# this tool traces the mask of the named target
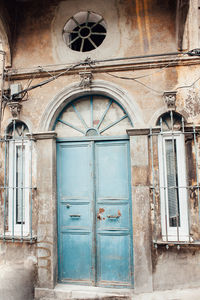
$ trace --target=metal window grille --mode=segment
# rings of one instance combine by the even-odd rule
[[[150,158],[151,180],[150,193],[152,204],[152,208],[153,240],[155,245],[162,244],[168,245],[170,243],[176,244],[189,243],[199,243],[200,239],[200,230],[199,221],[200,217],[199,202],[200,198],[199,187],[199,143],[198,143],[200,128],[197,126],[186,126],[184,122],[184,118],[172,111],[160,116],[156,129],[150,129],[149,139],[150,151]],[[180,157],[183,158],[181,162]]]
[[[1,215],[0,224],[0,238],[5,241],[8,240],[14,241],[19,240],[23,241],[27,240],[33,242],[34,239],[32,229],[32,206],[33,198],[32,175],[32,153],[33,143],[32,138],[27,137],[28,129],[24,122],[13,120],[11,124],[8,127],[4,137],[0,139],[0,150],[1,148],[0,157],[1,162],[0,169],[0,200],[1,204],[0,211]]]

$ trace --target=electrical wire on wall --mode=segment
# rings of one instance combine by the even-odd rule
[[[91,68],[91,69],[95,69],[95,66],[99,63],[129,60],[158,57],[171,56],[178,55],[175,59],[168,63],[162,68],[152,73],[135,77],[127,77],[115,75],[107,72],[108,75],[119,79],[128,80],[132,80],[139,84],[156,93],[162,95],[164,91],[159,91],[151,87],[144,83],[139,80],[140,79],[152,76],[157,73],[159,73],[171,65],[173,65],[180,57],[184,55],[193,56],[200,56],[200,49],[194,49],[187,52],[178,52],[166,53],[146,55],[138,56],[126,57],[114,58],[99,60],[92,60],[89,58],[85,59],[85,60],[72,65],[63,70],[63,67],[61,72],[56,75],[44,70],[44,68],[40,66],[38,67],[40,72],[44,71],[51,77],[37,84],[30,86],[34,79],[35,79],[36,75],[30,79],[30,80],[27,84],[26,88],[19,92],[12,95],[8,96],[2,93],[1,100],[1,108],[2,106],[2,102],[6,103],[10,101],[14,101],[17,97],[21,95],[21,102],[23,99],[27,94],[29,90],[30,91],[36,88],[41,87],[57,79],[61,76],[81,66],[87,66]],[[190,85],[177,87],[177,89],[185,88],[193,86],[200,78],[200,77],[194,81],[195,82]],[[2,73],[3,75],[4,69]]]
[[[161,91],[155,89],[140,81],[138,79],[146,78],[154,75],[161,72],[170,66],[174,64],[174,62],[178,60],[179,56],[177,56],[177,58],[172,61],[165,66],[158,70],[149,74],[139,76],[135,77],[131,77],[121,76],[115,75],[108,72],[106,73],[110,76],[120,79],[126,80],[130,80],[134,81],[139,84],[156,93],[162,96],[164,91],[159,90]],[[189,85],[186,85],[180,86],[172,90],[178,91],[177,90],[179,89],[190,88],[194,86],[200,79],[200,75],[194,82]],[[200,55],[200,51],[199,49],[195,49],[185,53],[180,53],[183,55],[198,56]]]
[[[134,81],[139,84],[156,93],[160,95],[162,95],[164,91],[159,91],[138,80],[139,78],[143,78],[152,76],[157,73],[159,72],[157,70],[157,72],[147,75],[136,77],[127,77],[115,75],[107,72],[108,75],[116,78],[126,80],[130,80]],[[178,91],[179,89],[190,88],[194,86],[200,79],[200,75],[194,82],[189,85],[185,85],[177,87],[178,88],[173,89],[174,91]],[[164,70],[167,67],[165,67],[161,69],[160,72]]]

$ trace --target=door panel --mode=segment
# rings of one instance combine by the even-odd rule
[[[129,286],[131,277],[130,270],[130,263],[129,259],[130,255],[130,241],[129,243],[130,237],[125,233],[113,232],[107,233],[109,232],[104,232],[98,233],[98,268],[97,266],[98,284],[101,285],[106,285]]]
[[[59,271],[59,280],[66,281],[92,283],[94,280],[94,276],[92,267],[93,239],[93,210],[92,206],[93,192],[93,185],[92,181],[93,175],[93,168],[91,162],[92,149],[89,143],[62,143],[58,145],[58,205],[58,241]]]
[[[67,201],[67,204],[64,202],[61,203],[60,217],[61,219],[62,228],[65,229],[72,229],[70,228],[79,229],[84,229],[86,230],[92,225],[90,224],[91,220],[91,213],[90,206],[88,202],[82,203],[72,203],[71,201]]]
[[[62,271],[62,278],[65,281],[80,281],[84,280],[86,281],[90,279],[91,267],[91,238],[90,233],[82,232],[84,233],[76,232],[65,232],[61,234],[62,248],[62,254],[63,256],[61,269]]]
[[[97,186],[97,190],[98,198],[106,199],[109,198],[124,199],[128,199],[129,192],[128,179],[127,153],[127,142],[100,142],[96,144],[95,154],[96,162],[96,175],[98,179]]]
[[[71,143],[67,144],[60,144],[60,155],[61,157],[60,161],[61,163],[60,167],[61,167],[60,171],[62,175],[60,178],[60,185],[61,199],[81,199],[79,200],[88,199],[91,195],[90,183],[91,179],[91,169],[90,160],[91,160],[89,148],[89,144],[83,143]]]
[[[116,141],[114,142],[97,142],[95,145],[95,160],[96,182],[96,207],[97,227],[96,231],[97,235],[97,284],[100,285],[110,286],[114,285],[121,286],[131,286],[132,265],[131,258],[131,242],[130,219],[131,214],[130,199],[129,173],[128,162],[128,141]]]
[[[129,167],[129,146],[128,141],[115,141],[97,142],[91,141],[89,142],[68,142],[58,143],[58,147],[57,151],[58,157],[58,235],[59,280],[63,282],[107,286],[132,287],[132,250],[131,227],[131,211]]]
[[[114,203],[113,199],[112,202],[103,201],[99,201],[97,205],[97,229],[102,229],[102,231],[105,227],[106,229],[113,228],[117,230],[118,229],[122,229],[126,230],[129,226],[130,221],[129,214],[129,206],[126,200],[124,203],[120,202]]]

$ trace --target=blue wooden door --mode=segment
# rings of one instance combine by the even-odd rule
[[[96,185],[96,203],[97,221],[96,225],[97,245],[97,279],[98,285],[105,285],[130,286],[132,277],[132,263],[131,259],[132,255],[131,232],[131,218],[129,172],[129,149],[127,141],[115,141],[111,142],[99,142],[95,144],[95,163]]]
[[[131,287],[133,275],[132,266],[132,248],[130,187],[129,168],[129,146],[128,141],[110,141],[98,142],[90,141],[88,142],[76,142],[72,143],[68,142],[58,143],[58,219],[58,247],[59,269],[59,280],[63,282],[105,286]]]
[[[94,282],[93,255],[94,251],[93,246],[93,210],[93,180],[92,151],[92,143],[60,143],[58,146],[58,177],[58,234],[59,280],[70,282],[81,282],[87,284],[91,284]]]

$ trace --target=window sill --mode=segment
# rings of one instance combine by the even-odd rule
[[[37,242],[37,238],[38,237],[34,236],[32,238],[29,236],[22,236],[24,237],[19,236],[5,235],[6,236],[0,235],[0,241],[3,240],[1,241],[8,242],[20,242],[35,243]]]
[[[168,247],[177,247],[178,251],[181,247],[196,246],[200,246],[200,241],[195,241],[191,242],[187,241],[153,241],[154,248],[158,248],[158,246],[165,246],[167,250],[168,249],[170,248]]]

